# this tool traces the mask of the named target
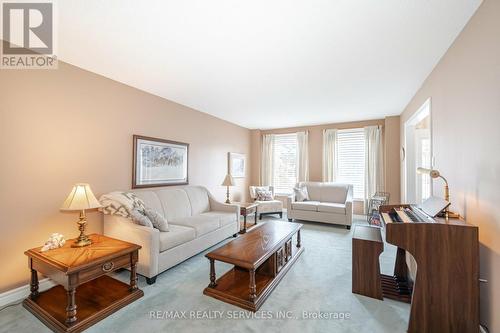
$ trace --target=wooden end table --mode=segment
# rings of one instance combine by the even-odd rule
[[[256,203],[237,203],[240,207],[240,215],[242,215],[244,220],[243,228],[238,233],[243,234],[247,232],[247,216],[253,214],[255,214],[254,225],[253,223],[252,227],[257,225],[258,215],[257,211],[258,209],[258,204]]]
[[[23,301],[23,306],[32,313],[48,327],[56,332],[81,332],[114,312],[144,295],[143,291],[137,288],[137,277],[136,273],[139,250],[141,246],[96,234],[88,236],[92,241],[92,245],[76,248],[70,247],[74,240],[68,240],[63,247],[41,253],[41,247],[31,249],[25,252],[29,259],[29,267],[31,271],[30,296]],[[130,284],[124,283],[105,274],[130,266]],[[59,284],[45,292],[39,292],[38,271]]]

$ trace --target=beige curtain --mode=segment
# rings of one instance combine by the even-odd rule
[[[365,136],[365,210],[367,212],[369,200],[377,191],[384,191],[384,161],[382,141],[382,126],[369,126],[364,128]]]
[[[262,146],[261,169],[261,186],[273,186],[273,172],[274,150],[274,142],[275,136],[272,134],[267,134],[262,136]]]
[[[335,181],[336,177],[336,160],[337,162],[336,156],[337,146],[336,148],[337,136],[337,129],[324,129],[323,132],[323,168],[322,166],[323,180],[325,182],[331,182]]]
[[[309,171],[308,148],[308,131],[303,131],[301,132],[297,132],[298,149],[297,154],[297,166],[296,170],[297,174],[297,182],[309,181]]]

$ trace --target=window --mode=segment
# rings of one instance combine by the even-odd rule
[[[336,181],[343,183],[353,184],[353,197],[356,199],[364,199],[365,177],[365,136],[363,127],[354,129],[338,130],[337,135],[337,173]]]
[[[273,184],[275,193],[282,194],[291,194],[297,181],[297,154],[298,146],[296,133],[291,134],[283,134],[275,136],[273,150],[274,150],[273,171]]]

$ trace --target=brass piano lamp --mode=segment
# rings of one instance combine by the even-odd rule
[[[433,179],[437,178],[441,178],[444,182],[445,183],[444,190],[444,199],[450,203],[450,199],[448,182],[445,177],[442,176],[438,170],[419,167],[417,169],[417,173],[420,174],[425,174],[429,175]],[[448,206],[445,210],[445,218],[448,219],[449,217],[456,218],[460,217],[460,215],[456,213],[450,212]]]

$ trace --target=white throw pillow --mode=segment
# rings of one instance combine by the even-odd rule
[[[305,185],[298,187],[293,188],[294,192],[296,201],[300,202],[309,200],[309,196],[308,193],[307,188]]]
[[[152,223],[153,227],[163,232],[168,232],[169,230],[168,223],[166,219],[160,214],[154,210],[150,208],[145,208],[145,213],[146,215]]]
[[[153,224],[151,220],[146,216],[144,211],[142,210],[134,209],[130,211],[130,217],[133,222],[139,225],[148,227],[153,228]]]

